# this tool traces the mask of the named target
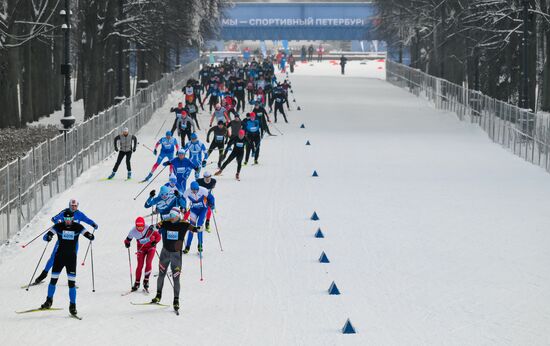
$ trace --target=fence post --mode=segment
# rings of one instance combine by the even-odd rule
[[[21,186],[21,159],[22,158],[18,157],[17,162],[17,171],[18,191],[18,228],[20,231],[21,227],[21,220],[23,215],[22,212],[22,207]]]
[[[6,235],[8,239],[10,236],[10,227],[11,221],[10,223],[11,217],[11,199],[10,194],[11,196],[10,181],[10,165],[9,162],[6,169],[7,171],[7,224],[6,222],[7,228],[7,233]]]

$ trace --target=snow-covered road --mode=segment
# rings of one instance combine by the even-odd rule
[[[195,253],[184,256],[180,317],[176,316],[167,308],[133,306],[129,303],[150,300],[141,293],[120,297],[129,287],[127,253],[122,242],[136,216],[146,214],[143,195],[135,202],[133,198],[143,185],[123,180],[124,164],[115,181],[99,181],[110,172],[114,157],[84,173],[75,186],[51,201],[19,239],[22,243],[49,226],[50,215],[65,207],[70,197],[79,198],[81,209],[100,224],[94,247],[96,292],[92,294],[90,264],[78,268],[78,309],[85,320],[68,319],[68,296],[64,273],[60,279],[53,306],[64,307],[64,311],[16,315],[13,311],[35,307],[45,300],[46,284],[27,291],[19,287],[27,282],[45,244],[40,240],[24,250],[14,244],[0,249],[0,339],[6,345],[31,345],[70,342],[117,345],[138,344],[253,345],[540,345],[550,344],[550,216],[548,212],[550,176],[541,169],[525,162],[489,141],[481,130],[428,106],[425,102],[379,79],[339,77],[338,67],[325,63],[322,67],[300,66],[292,78],[297,104],[291,103],[290,124],[276,124],[284,134],[263,140],[259,166],[244,166],[240,182],[234,181],[235,164],[229,165],[215,190],[218,208],[216,216],[225,251],[219,250],[215,233],[205,235],[204,282],[199,282],[199,261]],[[151,146],[160,123],[170,115],[167,110],[178,102],[180,93],[175,93],[138,136],[140,142]],[[143,178],[155,158],[141,146],[133,159],[135,178]],[[340,329],[349,317],[357,330],[356,335],[342,335]],[[326,291],[334,279],[343,294],[330,297]],[[171,287],[165,283],[163,303],[172,303]],[[317,260],[324,250],[332,263],[322,265]],[[313,237],[318,227],[326,234],[324,240]],[[314,210],[319,214],[320,221],[308,220]],[[318,77],[308,71],[318,68]],[[204,127],[207,116],[204,112],[201,118]],[[314,169],[320,177],[310,177]]]

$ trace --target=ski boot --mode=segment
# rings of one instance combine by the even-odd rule
[[[129,170],[127,174],[127,178],[129,181],[132,177],[132,172],[130,171]]]
[[[197,248],[199,253],[202,253],[203,252],[203,248],[202,244],[198,244],[198,247]]]
[[[184,255],[185,254],[189,253],[190,249],[189,245],[188,247],[187,245],[183,251]]]
[[[46,301],[41,305],[41,309],[50,309],[53,303],[53,299],[48,297],[47,297]]]
[[[116,173],[117,172],[112,172],[108,177],[107,179],[109,180],[113,179]]]
[[[161,292],[159,292],[157,291],[156,297],[151,300],[151,304],[156,304],[160,303],[161,297]]]
[[[248,162],[249,161],[245,161],[244,163],[243,161],[243,166],[247,166]]]
[[[239,173],[236,173],[236,180],[240,181],[240,177]]]
[[[146,182],[151,178],[153,174],[151,173],[150,172],[142,182]]]
[[[220,168],[218,171],[213,174],[216,176],[218,176],[222,174],[222,170]]]
[[[210,227],[210,220],[207,219],[205,223],[205,230],[208,234],[209,233],[211,232]]]
[[[74,303],[70,303],[69,310],[70,314],[74,316],[78,315],[77,314],[76,304]]]
[[[148,279],[145,279],[144,282],[143,287],[144,289],[148,294],[149,290],[148,292],[149,287],[149,283]]]
[[[180,307],[179,304],[179,297],[174,297],[173,303],[173,307],[176,312],[178,311]]]
[[[134,292],[138,290],[140,285],[140,283],[139,282],[135,282],[135,283],[131,289],[132,292]]]
[[[255,160],[254,163],[256,166],[258,164],[258,160]]]
[[[42,282],[47,277],[48,273],[47,271],[42,271],[40,275],[35,279],[34,284],[38,284]]]

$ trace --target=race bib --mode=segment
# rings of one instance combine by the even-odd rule
[[[183,129],[186,129],[187,127],[187,121],[186,121],[182,123],[180,127]]]
[[[216,138],[217,141],[223,141],[224,137],[223,135],[217,135]]]
[[[239,143],[241,142],[237,143],[236,142],[236,147],[240,148],[244,147],[244,143]]]
[[[191,208],[203,208],[204,206],[205,205],[201,202],[199,203],[193,203],[191,206]]]
[[[170,240],[174,240],[172,241],[178,240],[178,234],[180,234],[176,231],[167,231],[167,239]]]
[[[189,105],[188,108],[191,113],[194,113],[196,109],[194,105]]]
[[[140,245],[141,244],[145,244],[149,242],[151,240],[147,237],[145,238],[143,238],[139,240]]]
[[[258,129],[258,128],[254,126],[250,128],[251,133],[252,132],[256,132]]]
[[[176,172],[181,174],[185,173],[186,169],[185,167],[178,167],[176,170]]]
[[[74,240],[75,236],[75,232],[73,231],[63,231],[62,235],[62,239],[67,240]]]

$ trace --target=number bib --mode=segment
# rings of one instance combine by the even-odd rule
[[[223,135],[217,135],[216,138],[217,141],[223,141],[224,137]]]
[[[178,238],[179,232],[175,231],[167,231],[167,236],[166,236],[168,240],[172,240],[173,241],[178,240]]]
[[[244,147],[244,143],[236,143],[236,147],[240,148]]]
[[[62,235],[62,239],[67,240],[74,240],[75,236],[75,232],[73,231],[63,231]]]

